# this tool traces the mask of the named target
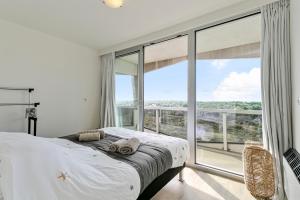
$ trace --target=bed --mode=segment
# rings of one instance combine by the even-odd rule
[[[161,135],[141,132],[120,128],[105,128],[104,131],[107,135],[114,137],[126,138],[137,137],[143,145],[139,153],[132,157],[124,158],[117,158],[100,149],[96,149],[86,145],[79,144],[78,142],[72,141],[72,137],[62,138],[41,138],[19,133],[0,133],[0,200],[1,200],[1,192],[6,200],[57,200],[62,199],[83,200],[115,200],[130,200],[141,199],[146,200],[152,197],[166,184],[184,168],[185,162],[188,158],[189,152],[188,142],[182,139]],[[151,159],[144,159],[141,155],[149,151],[153,154],[146,155]],[[169,158],[155,154],[170,155],[172,161],[165,161]],[[153,169],[139,169],[146,165]],[[169,162],[167,167],[159,167],[159,164],[164,165]],[[157,163],[152,163],[151,158]]]

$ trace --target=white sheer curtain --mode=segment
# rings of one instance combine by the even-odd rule
[[[290,33],[289,10],[289,0],[282,0],[277,2],[267,5],[262,8],[262,87],[263,109],[263,113],[265,137],[265,144],[272,153],[276,167],[277,185],[275,199],[281,200],[285,198],[283,183],[282,162],[284,152],[292,146],[292,116],[291,112],[292,108],[291,97],[291,72],[290,49]]]
[[[101,85],[101,89],[100,96],[101,94],[100,103],[100,128],[108,127],[112,127],[116,125],[115,104],[115,72],[114,67],[115,57],[114,53],[109,53],[111,54],[107,54],[100,57],[100,69]]]

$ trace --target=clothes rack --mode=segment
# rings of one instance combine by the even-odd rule
[[[28,106],[28,108],[26,110],[26,117],[28,120],[28,134],[31,134],[31,126],[32,120],[34,124],[33,131],[34,136],[36,136],[37,130],[37,121],[36,108],[41,104],[38,102],[31,103],[31,94],[34,90],[34,88],[27,88],[9,87],[0,87],[0,90],[4,90],[23,91],[27,91],[28,93],[28,103],[0,103],[0,106]]]

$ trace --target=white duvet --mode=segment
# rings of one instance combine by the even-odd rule
[[[136,200],[140,191],[140,181],[138,173],[132,166],[109,157],[99,151],[73,143],[67,140],[52,138],[43,138],[35,137],[22,133],[0,133],[0,200],[1,200],[1,190],[4,200],[109,200]],[[185,160],[188,153],[187,141],[166,136],[158,137],[153,134],[148,134],[130,131],[126,129],[112,128],[108,128],[104,130],[110,134],[118,135],[122,137],[130,137],[134,132],[134,136],[139,138],[142,142],[163,145],[170,150],[173,158],[173,167],[182,165]]]
[[[140,183],[139,176],[136,170],[130,166],[126,164],[113,159],[100,152],[73,143],[69,145],[67,141],[62,142],[71,148],[55,144],[55,139],[46,139],[15,133],[1,133],[0,138],[0,160],[1,158],[0,171],[1,175],[0,182],[4,198],[4,200],[111,200],[116,199],[133,200],[138,197],[140,190]]]

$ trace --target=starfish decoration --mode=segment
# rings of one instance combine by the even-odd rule
[[[60,174],[57,178],[60,180],[64,181],[69,177],[67,173],[68,172],[60,172]]]

